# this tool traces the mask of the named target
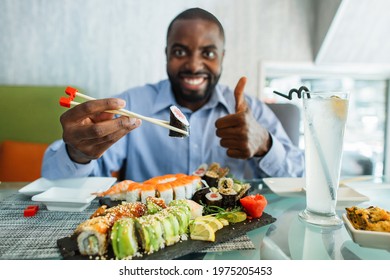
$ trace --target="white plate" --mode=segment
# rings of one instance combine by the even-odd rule
[[[55,211],[63,211],[80,212],[89,206],[91,202],[96,196],[91,194],[90,190],[84,190],[72,189],[66,188],[53,187],[48,190],[40,194],[36,195],[32,197],[32,201],[41,202],[45,204],[48,210]]]
[[[53,187],[56,187],[72,189],[79,189],[81,188],[86,189],[90,189],[94,192],[103,191],[107,189],[117,180],[113,177],[83,177],[81,178],[62,179],[56,180],[49,180],[45,178],[40,178],[27,185],[19,190],[19,193],[30,196],[33,196],[48,190]]]
[[[390,233],[384,232],[368,231],[355,229],[347,217],[348,216],[344,213],[342,216],[346,228],[353,241],[363,247],[375,248],[380,249],[390,250]]]
[[[106,191],[117,179],[113,177],[86,177],[82,178],[54,180],[52,181],[42,178],[35,181],[28,186],[20,193],[26,193],[30,194],[36,192],[42,192],[31,197],[32,201],[41,202],[45,204],[48,210],[57,211],[79,212],[82,211],[89,206],[92,200],[97,196],[92,193]]]
[[[275,193],[281,196],[305,196],[304,185],[305,183],[304,178],[286,178],[280,177],[278,178],[264,178],[263,180],[266,185]]]
[[[264,178],[263,180],[272,191],[280,196],[305,196],[305,191],[304,187],[305,183],[305,178]],[[337,196],[337,207],[346,206],[361,202],[368,201],[369,198],[353,189],[346,186],[338,187]]]
[[[53,182],[45,178],[40,178],[32,182],[24,187],[20,189],[19,188],[19,193],[21,193],[25,195],[32,196],[38,194],[47,190],[51,187],[53,186]]]

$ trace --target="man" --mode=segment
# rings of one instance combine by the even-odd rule
[[[218,20],[210,13],[198,8],[185,10],[173,20],[168,28],[166,52],[168,80],[128,90],[118,97],[86,102],[67,111],[60,117],[63,128],[63,139],[52,144],[45,153],[42,176],[52,179],[56,178],[90,176],[110,176],[113,171],[124,169],[125,178],[137,181],[143,181],[152,177],[165,174],[182,173],[190,174],[202,163],[218,162],[222,167],[229,167],[232,174],[237,178],[258,178],[270,176],[302,176],[304,164],[303,152],[293,145],[270,109],[261,102],[244,94],[245,78],[240,79],[234,91],[218,83],[222,70],[225,39],[223,28]],[[176,105],[186,116],[190,124],[190,136],[185,138],[168,137],[168,130],[159,126],[122,116],[116,118],[111,114],[103,111],[124,108],[142,115],[169,121],[169,109],[170,105]]]

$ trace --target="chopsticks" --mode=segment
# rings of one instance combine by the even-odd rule
[[[120,109],[118,110],[107,110],[106,112],[141,119],[160,126],[182,134],[188,136],[189,136],[189,132],[170,125],[168,121],[161,120],[144,116],[130,111],[125,109]],[[96,100],[96,99],[87,95],[80,93],[76,88],[66,87],[65,93],[70,97],[60,97],[60,105],[64,107],[70,108],[72,106],[76,106],[82,103],[77,102],[72,100],[77,96],[86,100]]]

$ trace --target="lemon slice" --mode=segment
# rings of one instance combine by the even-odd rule
[[[229,221],[223,218],[218,218],[218,220],[224,225],[222,226],[226,226],[229,225]]]
[[[200,219],[207,222],[205,223],[208,223],[214,230],[215,231],[219,230],[220,229],[224,227],[223,223],[216,218],[211,216],[206,217]]]
[[[194,222],[191,227],[190,234],[191,239],[195,240],[210,241],[214,242],[215,240],[215,232],[211,225],[203,221],[197,221],[199,222]]]
[[[341,119],[345,119],[347,114],[348,106],[348,100],[340,98],[341,97],[336,96],[332,96],[331,99],[331,105],[337,117]]]

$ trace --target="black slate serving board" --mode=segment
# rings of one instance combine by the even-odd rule
[[[192,240],[181,241],[171,246],[163,248],[159,251],[149,255],[145,254],[141,257],[134,257],[133,260],[171,260],[179,258],[191,253],[196,253],[206,249],[216,244],[221,243],[242,235],[254,229],[273,223],[277,219],[266,213],[264,213],[260,218],[256,219],[247,220],[243,222],[229,225],[224,227],[216,232],[216,238],[215,242]],[[57,240],[57,244],[64,259],[74,260],[91,259],[97,259],[96,257],[84,256],[79,253],[75,236],[67,237]],[[109,250],[104,259],[115,259],[115,257],[109,245]]]

